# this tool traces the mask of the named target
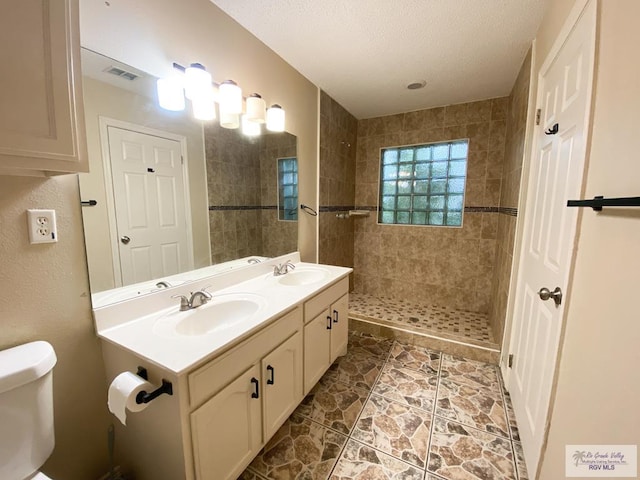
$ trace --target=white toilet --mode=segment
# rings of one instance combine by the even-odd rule
[[[51,480],[46,476],[38,471],[53,451],[54,441],[52,371],[57,359],[52,346],[45,341],[37,341],[0,351],[0,436],[0,480]]]

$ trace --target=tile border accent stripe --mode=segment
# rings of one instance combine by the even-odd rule
[[[510,207],[488,206],[464,206],[464,213],[499,213],[516,217],[519,209]],[[326,205],[320,206],[319,213],[340,212],[351,210],[365,210],[373,212],[378,212],[378,206],[357,206],[349,205],[345,206]]]
[[[259,205],[232,205],[228,206],[214,205],[210,205],[208,208],[209,211],[234,211],[257,210],[277,210],[277,205],[265,205],[267,206]]]

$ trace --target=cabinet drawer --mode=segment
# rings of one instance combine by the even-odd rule
[[[349,288],[349,281],[347,276],[318,294],[311,299],[305,302],[304,307],[304,319],[306,323],[312,320],[316,317],[332,303],[347,293]]]
[[[266,355],[294,333],[302,328],[301,307],[296,308],[250,338],[213,361],[190,374],[188,378],[190,401],[192,407],[196,407],[219,391],[252,365],[258,362]]]

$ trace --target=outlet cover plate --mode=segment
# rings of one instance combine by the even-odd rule
[[[55,210],[43,209],[28,209],[27,214],[30,244],[49,243],[54,243],[58,241],[56,222]]]

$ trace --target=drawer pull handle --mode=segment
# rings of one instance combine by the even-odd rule
[[[251,394],[251,398],[259,398],[259,381],[255,378],[254,377],[251,379],[251,383],[255,384],[255,391]]]
[[[327,327],[325,327],[329,330],[333,329],[332,328],[332,318],[331,316],[327,316],[327,322],[328,320]]]
[[[268,370],[266,371],[270,371],[270,379],[267,380],[267,384],[270,385],[274,385],[274,367],[273,367],[270,365],[268,365],[266,369]]]
[[[338,323],[339,321],[339,312],[337,310],[333,310],[334,320],[333,318],[333,323]]]

